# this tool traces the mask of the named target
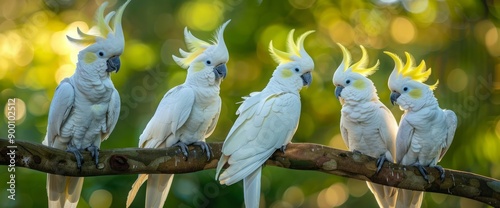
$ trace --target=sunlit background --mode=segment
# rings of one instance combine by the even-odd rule
[[[128,5],[123,17],[126,47],[122,57],[122,69],[111,77],[121,95],[122,102],[120,119],[111,137],[101,145],[102,149],[133,147],[137,146],[139,136],[166,91],[184,81],[186,72],[173,62],[171,55],[178,55],[178,48],[187,49],[183,40],[183,29],[186,25],[199,39],[210,39],[215,29],[224,21],[232,19],[225,32],[225,39],[230,55],[228,76],[222,84],[221,94],[223,105],[218,126],[208,142],[222,142],[236,117],[235,112],[241,97],[264,87],[276,65],[268,54],[268,43],[272,40],[276,47],[284,50],[286,34],[294,27],[298,33],[316,30],[305,42],[305,48],[315,61],[314,82],[308,89],[302,90],[302,116],[293,142],[312,142],[346,150],[339,132],[340,104],[335,98],[331,77],[343,58],[335,43],[341,43],[350,49],[356,61],[360,56],[359,43],[367,47],[371,63],[381,60],[379,71],[369,77],[374,81],[381,99],[399,119],[402,113],[397,106],[390,106],[387,79],[394,65],[393,60],[381,52],[387,50],[402,56],[404,51],[412,53],[418,61],[423,60],[434,70],[428,82],[441,81],[435,93],[442,108],[452,109],[458,115],[459,123],[453,144],[440,164],[447,168],[468,171],[495,178],[500,178],[500,29],[500,3],[496,1],[461,0],[415,1],[382,0],[378,1],[344,0],[333,1],[313,0],[213,1],[209,0],[173,1],[133,1]],[[75,35],[77,26],[86,32],[92,25],[95,10],[103,1],[46,0],[42,1],[0,0],[0,96],[3,104],[10,98],[17,98],[16,136],[18,140],[41,142],[46,131],[48,110],[55,88],[62,79],[74,73],[78,49],[66,40],[66,35]],[[376,207],[376,201],[363,182],[317,172],[290,170],[265,166],[262,181],[262,203],[267,207]],[[209,170],[176,176],[166,204],[170,207],[243,207],[242,184],[221,186],[213,180],[216,171]],[[124,207],[127,194],[136,175],[87,177],[78,207]],[[7,200],[6,182],[0,182],[0,207],[39,207],[47,204],[44,173],[18,168],[16,172],[16,201]],[[426,193],[422,207],[486,207],[482,204],[463,198],[439,194]],[[134,202],[133,207],[143,207],[145,190],[143,187]],[[6,167],[0,167],[0,181],[7,181],[9,175]],[[7,136],[6,117],[0,127],[2,139]],[[112,0],[109,7],[116,8],[125,1]]]

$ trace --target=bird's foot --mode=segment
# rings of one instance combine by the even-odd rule
[[[442,183],[445,179],[445,171],[442,166],[438,165],[434,165],[436,166],[431,166],[436,169],[440,172],[440,177]]]
[[[364,154],[360,151],[355,149],[351,151],[354,153],[357,154]]]
[[[94,159],[96,167],[98,167],[99,148],[97,146],[93,145],[90,146],[85,149],[90,152],[93,159]]]
[[[383,154],[381,154],[379,158],[378,158],[376,163],[377,165],[376,175],[377,174],[378,174],[382,168],[384,163],[387,159],[385,155],[385,153]]]
[[[191,145],[199,146],[202,150],[205,154],[206,152],[207,160],[208,162],[211,159],[212,153],[211,147],[205,142],[203,141],[198,141],[196,142],[195,142]]]
[[[77,168],[81,173],[81,169],[83,162],[83,157],[81,153],[80,154],[80,150],[75,147],[71,145],[68,145],[66,152],[68,152],[73,153],[76,159],[77,167]]]
[[[184,143],[180,141],[178,142],[172,146],[176,146],[179,147],[183,154],[186,158],[185,160],[187,160],[188,156],[188,146]]]
[[[413,166],[417,167],[419,171],[422,176],[426,181],[428,183],[429,183],[428,174],[428,173],[424,166],[420,165],[417,161],[417,164],[413,165]]]

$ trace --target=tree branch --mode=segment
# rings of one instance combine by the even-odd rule
[[[386,162],[380,173],[375,175],[376,165],[376,159],[362,154],[339,150],[316,144],[302,143],[293,143],[288,146],[285,153],[277,151],[265,164],[289,169],[321,171],[330,174],[372,182],[384,185],[413,190],[439,193],[469,198],[496,207],[500,207],[500,181],[495,179],[471,173],[447,169],[445,180],[441,182],[439,178],[439,172],[433,168],[427,168],[430,183],[426,182],[415,167],[403,166]],[[153,149],[128,148],[122,149],[101,150],[98,168],[93,162],[88,152],[83,153],[85,163],[82,166],[81,173],[77,169],[74,156],[70,153],[58,149],[47,147],[43,145],[24,141],[16,140],[15,144],[11,144],[5,139],[0,139],[0,165],[13,165],[49,173],[70,176],[79,176],[83,177],[90,176],[150,173],[165,173],[176,174],[193,172],[215,168],[221,155],[222,143],[210,143],[214,155],[209,161],[199,147],[189,147],[189,159],[184,157],[179,148]]]

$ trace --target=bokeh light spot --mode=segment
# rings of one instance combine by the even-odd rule
[[[484,41],[490,55],[495,57],[500,56],[500,48],[499,33],[499,29],[496,27],[491,27],[485,34]]]
[[[289,0],[289,2],[294,8],[299,9],[306,9],[311,7],[315,2],[315,0]]]
[[[390,4],[398,2],[400,0],[378,0],[382,3]]]
[[[304,194],[301,189],[295,186],[291,186],[284,192],[283,197],[283,201],[285,201],[293,205],[292,207],[299,207],[303,204],[304,200]]]
[[[463,90],[467,87],[468,83],[468,79],[467,75],[464,70],[463,70],[459,68],[455,68],[457,69],[453,69],[448,75],[447,80],[447,84],[448,88],[454,92],[459,92]]]
[[[49,86],[52,86],[54,82],[54,77],[53,73],[48,73],[46,72],[50,70],[48,66],[38,65],[40,66],[33,67],[28,70],[27,71],[26,75],[23,81],[24,82],[23,84],[32,89],[39,90],[37,89],[42,89]]]
[[[493,27],[486,32],[485,37],[485,42],[486,46],[491,46],[496,44],[498,40],[498,32],[497,28]]]
[[[130,67],[134,69],[142,71],[145,70],[149,69],[151,65],[157,61],[157,56],[153,50],[147,45],[139,42],[137,41],[129,41],[126,46],[126,50],[124,52],[122,59],[127,62],[127,67]]]
[[[67,78],[74,74],[75,70],[75,66],[70,64],[65,64],[61,66],[60,66],[56,72],[55,75],[55,80],[58,85],[64,78]]]
[[[415,12],[412,16],[414,21],[419,23],[419,25],[424,26],[422,25],[428,26],[432,23],[436,21],[438,16],[438,8],[436,8],[438,3],[436,2],[430,2],[426,0],[424,1],[412,1],[415,2],[420,2],[418,3],[412,3],[419,12]],[[440,8],[439,13],[443,15],[441,16],[448,16],[447,14],[448,10]],[[447,17],[446,18],[440,17],[439,21],[443,21],[447,19]]]
[[[50,102],[46,96],[42,93],[34,93],[30,98],[27,106],[28,110],[29,113],[35,116],[41,116],[47,113],[50,105]]]
[[[341,134],[337,134],[331,138],[329,143],[328,146],[334,148],[344,150],[348,150],[348,149],[342,138]]]
[[[284,50],[286,43],[286,38],[289,31],[290,30],[282,25],[272,25],[267,27],[266,27],[264,31],[261,33],[260,40],[261,44],[267,47],[268,46],[270,41],[272,40],[274,48],[281,49],[281,50],[286,51]]]
[[[218,27],[218,25],[222,22],[222,18],[223,4],[217,4],[205,2],[190,2],[184,4],[181,8],[179,13],[181,21],[182,21],[190,28],[196,30],[211,31]]]
[[[353,179],[348,179],[346,184],[347,184],[349,192],[350,195],[354,197],[360,197],[364,195],[368,192],[368,187],[366,186],[366,182],[364,181]]]
[[[98,189],[92,193],[90,197],[89,202],[90,207],[97,208],[107,208],[111,206],[112,202],[112,195],[109,191],[102,189]]]
[[[404,17],[396,17],[392,22],[390,28],[390,33],[394,40],[400,43],[405,44],[410,43],[415,38],[416,34],[416,30],[414,24],[408,19]]]
[[[447,197],[448,196],[444,194],[430,193],[430,195],[433,201],[438,204],[442,204],[446,199]]]
[[[319,194],[317,198],[317,201],[318,207],[334,207],[339,206],[345,203],[348,198],[347,191],[348,193],[348,189],[344,184],[340,183],[336,183],[327,188],[322,190]]]
[[[401,1],[406,10],[413,13],[420,13],[424,11],[425,11],[429,4],[428,0],[410,0],[408,1]]]
[[[342,43],[340,44],[346,45],[350,45],[353,41],[353,39],[355,34],[353,29],[351,25],[345,22],[345,21],[340,20],[335,22],[329,27],[329,34],[331,39],[335,42]]]
[[[60,32],[55,32],[51,37],[50,45],[52,49],[53,52],[59,55],[65,55],[69,53],[70,52],[69,41],[67,41],[66,32],[64,31],[58,31]],[[78,36],[75,37],[73,36],[70,37],[78,38]]]
[[[14,61],[17,65],[22,67],[28,65],[33,60],[34,54],[34,50],[32,46],[27,42],[26,41],[22,41],[18,52],[15,56],[14,59]]]

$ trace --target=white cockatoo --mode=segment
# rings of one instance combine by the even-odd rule
[[[271,41],[269,49],[274,60],[279,64],[266,87],[260,92],[251,93],[249,97],[245,97],[243,102],[236,112],[239,116],[227,136],[222,148],[222,155],[218,163],[216,175],[221,184],[231,185],[243,179],[244,185],[244,199],[246,208],[255,208],[259,206],[260,197],[261,169],[266,160],[278,149],[284,150],[290,142],[298,126],[301,109],[301,104],[299,92],[304,86],[309,86],[312,81],[311,73],[314,67],[314,62],[304,49],[303,43],[306,36],[314,31],[309,31],[303,34],[294,42],[293,37],[294,29],[288,34],[287,53],[274,48]],[[227,162],[230,166],[219,176],[220,171]]]
[[[79,52],[77,66],[75,72],[72,76],[61,81],[55,93],[49,109],[47,133],[43,144],[52,147],[65,150],[75,155],[78,169],[84,161],[80,151],[85,150],[90,151],[97,165],[100,145],[102,141],[107,139],[117,123],[120,110],[120,97],[110,78],[111,71],[119,72],[120,64],[119,57],[122,53],[124,48],[124,37],[121,24],[122,14],[130,0],[120,7],[117,12],[113,11],[104,16],[104,11],[108,2],[103,3],[96,12],[98,36],[87,34],[77,29],[80,39],[73,38],[68,36],[70,42],[82,45],[90,45]],[[79,199],[83,183],[83,177],[70,177],[47,174],[47,190],[49,207],[76,207]],[[114,15],[113,29],[109,24]]]
[[[199,145],[206,154],[208,161],[211,156],[211,151],[205,140],[213,133],[218,120],[221,108],[221,99],[219,95],[221,82],[226,76],[227,71],[226,64],[229,59],[229,54],[224,41],[223,34],[226,27],[230,21],[226,21],[218,30],[212,44],[194,37],[186,27],[184,33],[185,39],[189,52],[179,49],[182,58],[172,56],[176,63],[187,70],[187,75],[184,83],[173,88],[167,92],[161,101],[155,113],[140,136],[139,147],[144,148],[162,148],[178,146],[186,158],[188,157],[188,149],[186,145]],[[145,207],[163,207],[173,179],[174,174],[140,174],[131,189],[127,198],[127,207],[130,206],[141,185],[147,180]]]
[[[409,53],[405,53],[407,61],[404,65],[400,58],[396,55],[389,52],[384,52],[393,59],[395,63],[395,67],[389,78],[388,83],[391,94],[390,98],[392,103],[397,103],[404,112],[400,121],[396,141],[396,162],[403,165],[409,165],[418,167],[419,171],[426,181],[430,181],[423,166],[433,167],[439,170],[441,180],[445,178],[444,170],[441,166],[437,165],[451,145],[457,125],[457,118],[454,112],[450,110],[444,110],[440,108],[436,98],[434,97],[433,90],[437,87],[438,82],[430,86],[423,83],[427,80],[431,73],[431,69],[426,69],[425,61],[423,61],[417,66],[414,65],[414,59]],[[399,190],[397,202],[397,207],[420,207],[423,199],[423,192],[406,190]]]
[[[377,70],[379,64],[378,59],[376,64],[370,68],[366,68],[368,63],[368,56],[364,47],[360,46],[362,54],[361,59],[356,63],[351,65],[351,55],[347,49],[342,45],[338,44],[343,53],[343,61],[336,70],[333,77],[333,83],[336,87],[335,94],[342,104],[340,126],[342,137],[347,147],[352,151],[357,151],[361,153],[372,157],[381,158],[393,161],[395,150],[395,142],[398,126],[395,118],[388,108],[380,101],[375,87],[372,81],[366,77],[372,74]],[[397,193],[397,189],[392,187],[367,182],[368,186],[374,195],[380,207],[394,207],[396,202]]]

